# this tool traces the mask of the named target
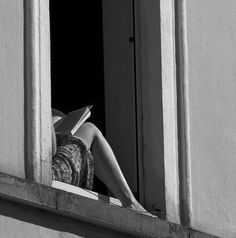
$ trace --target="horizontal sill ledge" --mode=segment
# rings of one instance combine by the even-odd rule
[[[103,201],[112,205],[118,206],[120,207],[122,206],[120,200],[113,197],[110,197],[100,194],[99,193],[78,187],[65,183],[54,180],[52,180],[52,187],[58,189],[75,194],[85,197],[95,200],[99,201]]]
[[[161,238],[167,237],[169,238],[174,237],[203,237],[207,238],[212,236],[188,229],[185,227],[142,214],[120,207],[119,200],[115,199],[109,202],[104,200],[105,196],[101,196],[79,188],[75,188],[71,185],[67,186],[53,180],[53,187],[46,186],[15,177],[6,174],[0,173],[0,197],[6,199],[21,203],[38,208],[47,210],[66,216],[72,217],[80,221],[98,225],[107,228],[123,232],[136,237],[157,237]],[[94,194],[94,198],[90,196]],[[112,204],[117,203],[116,206]]]

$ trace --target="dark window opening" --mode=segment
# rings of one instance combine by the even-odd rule
[[[52,107],[66,113],[79,108],[89,105],[94,105],[91,118],[89,120],[99,127],[99,128],[105,135],[105,113],[104,90],[103,55],[103,41],[102,18],[102,0],[92,1],[86,1],[70,0],[69,5],[67,1],[55,0],[50,0],[51,56],[51,72],[52,90],[51,94],[52,98]],[[106,187],[99,181],[95,178],[94,190],[101,193],[106,194]]]

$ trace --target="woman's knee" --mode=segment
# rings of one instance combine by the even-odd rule
[[[92,144],[95,138],[96,138],[103,135],[102,134],[101,132],[93,123],[89,122],[84,122],[86,123],[82,124],[80,128],[76,131],[75,136],[77,136],[84,140],[86,143],[89,148]]]
[[[94,136],[98,136],[98,135],[102,134],[100,130],[96,127],[97,126],[90,122],[85,122],[81,127],[81,129],[86,131],[90,134]]]

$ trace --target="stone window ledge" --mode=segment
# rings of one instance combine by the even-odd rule
[[[52,180],[52,187],[57,189],[61,190],[75,194],[85,197],[93,199],[99,201],[104,201],[104,202],[112,204],[116,206],[122,207],[120,200],[113,197],[110,197],[100,194],[99,193],[78,187],[65,183],[54,180]]]
[[[200,237],[209,238],[213,236],[194,231],[185,227],[142,214],[117,206],[112,205],[102,200],[96,200],[76,194],[54,188],[11,176],[6,174],[0,173],[0,197],[9,200],[25,204],[34,207],[46,210],[69,217],[73,217],[75,219],[92,224],[119,231],[138,237],[167,237],[180,238],[189,237],[196,238]]]

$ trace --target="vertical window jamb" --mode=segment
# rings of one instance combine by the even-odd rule
[[[49,0],[24,0],[24,62],[25,84],[25,142],[26,151],[25,162],[26,178],[34,181],[40,183],[51,185],[51,105],[51,93],[50,70],[50,46],[49,11]]]
[[[178,116],[178,130],[179,152],[179,177],[180,209],[180,213],[181,223],[186,226],[189,226],[190,222],[190,210],[191,206],[190,197],[191,192],[190,169],[190,165],[189,158],[190,160],[189,120],[189,114],[188,107],[189,109],[188,94],[188,68],[187,45],[186,18],[186,10],[185,8],[186,4],[186,0],[181,0],[176,2],[175,6],[175,10],[176,42],[176,76],[178,84],[177,85]]]
[[[177,110],[177,96],[176,73],[175,48],[175,29],[174,0],[160,0],[161,22],[161,46],[162,80],[162,89],[163,111],[163,123],[164,145],[165,183],[166,211],[166,216],[168,221],[176,223],[180,223],[180,216],[179,212],[180,207],[179,196],[179,185],[178,142]]]

